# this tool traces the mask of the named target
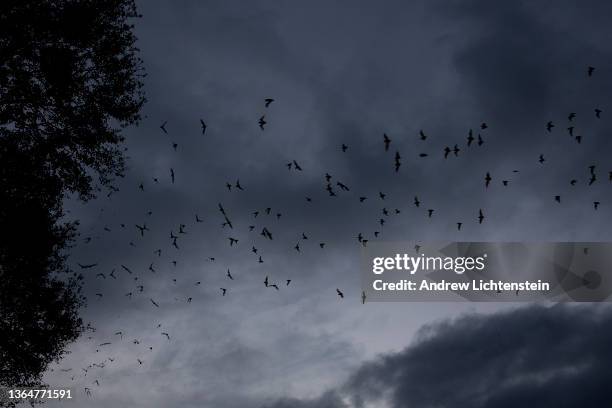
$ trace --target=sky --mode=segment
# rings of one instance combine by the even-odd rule
[[[71,264],[98,264],[84,272],[88,304],[81,317],[94,327],[68,348],[70,352],[44,376],[49,386],[73,388],[76,402],[91,407],[306,407],[519,406],[541,395],[541,406],[559,406],[559,401],[609,401],[600,379],[607,369],[594,361],[609,360],[611,310],[604,305],[541,305],[510,303],[361,303],[358,235],[385,241],[611,241],[612,211],[610,98],[612,86],[609,17],[612,5],[607,2],[479,1],[326,1],[244,2],[230,1],[138,2],[143,17],[134,23],[146,72],[144,117],[139,126],[125,129],[128,168],[115,193],[86,203],[66,200],[70,218],[80,220],[80,238],[70,254]],[[568,113],[576,112],[574,135],[583,136],[580,144],[568,134]],[[483,138],[485,144],[466,146],[469,129]],[[457,144],[461,152],[444,159],[444,147]],[[328,196],[324,174],[329,173],[336,196]],[[597,181],[589,186],[589,165],[596,165]],[[223,228],[222,204],[234,228]],[[401,153],[401,169],[394,172],[394,152]],[[264,226],[274,234],[271,241],[258,234]],[[380,228],[383,206],[392,212]],[[579,392],[568,392],[569,383],[582,384]],[[481,207],[487,217],[482,225],[476,220]],[[266,275],[280,290],[263,286]],[[149,229],[141,236],[135,225],[145,223]],[[225,188],[238,180],[244,191]],[[385,153],[383,133],[393,141]],[[493,180],[487,189],[483,181],[488,171]],[[257,124],[262,114],[267,122],[264,131]],[[296,160],[303,171],[286,166]],[[344,183],[351,191],[341,191],[336,182]],[[172,247],[171,233],[180,236]],[[200,118],[208,125],[203,135]],[[586,67],[596,67],[589,78]],[[275,100],[266,108],[264,98]]]

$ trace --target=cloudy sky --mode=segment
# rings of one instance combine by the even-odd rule
[[[143,123],[125,132],[129,168],[116,193],[85,204],[69,201],[70,217],[81,220],[81,236],[70,257],[72,264],[98,263],[84,274],[88,305],[82,317],[96,328],[70,347],[70,353],[45,376],[50,386],[71,386],[79,403],[89,407],[293,407],[520,406],[539,398],[541,406],[559,406],[559,401],[591,401],[594,406],[611,399],[600,380],[607,369],[596,361],[612,359],[604,344],[610,344],[612,312],[605,306],[448,303],[360,303],[359,235],[378,240],[551,241],[612,241],[611,126],[612,54],[609,50],[612,4],[602,1],[587,2],[393,1],[140,2],[136,30],[147,73]],[[574,135],[583,136],[580,144],[568,134],[568,113],[576,112]],[[469,129],[483,137],[484,145],[466,147]],[[445,160],[443,147],[457,144],[461,151]],[[336,198],[326,193],[325,173],[331,174]],[[221,202],[234,226],[222,228]],[[392,160],[397,150],[402,155],[400,172],[395,173]],[[596,165],[597,181],[589,186],[589,165]],[[279,285],[280,291],[264,287],[264,277]],[[271,241],[258,234],[264,226],[274,234]],[[480,207],[488,217],[481,226],[476,221]],[[487,171],[494,178],[488,190],[483,185]],[[392,212],[380,228],[383,206]],[[384,133],[392,139],[389,152],[384,151]],[[267,124],[263,132],[256,123],[264,113]],[[225,188],[239,180],[244,191]],[[149,226],[142,238],[134,225]],[[295,159],[303,171],[286,168]],[[171,231],[178,236],[178,249],[172,246]],[[596,67],[592,77],[587,76],[588,65]],[[264,98],[276,99],[266,109]],[[351,188],[341,192],[337,181]],[[200,118],[208,124],[202,135]],[[420,141],[420,129],[429,137]],[[415,195],[422,207],[412,205]],[[230,247],[228,237],[239,239]]]

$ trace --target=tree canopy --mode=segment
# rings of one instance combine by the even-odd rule
[[[37,159],[46,163],[51,177],[61,179],[62,189],[88,197],[92,192],[91,169],[95,172],[104,185],[123,172],[123,158],[119,144],[123,139],[120,128],[138,122],[140,109],[144,101],[141,79],[144,75],[130,20],[138,16],[134,2],[129,0],[7,0],[0,7],[0,137],[7,139]]]
[[[144,75],[142,62],[139,57],[132,21],[139,16],[133,0],[5,0],[0,3],[0,163],[0,331],[0,385],[23,386],[37,384],[49,363],[61,357],[67,344],[77,338],[83,328],[77,312],[85,301],[80,293],[81,277],[68,268],[66,256],[76,232],[75,224],[62,221],[64,197],[73,193],[85,201],[94,197],[97,185],[108,186],[124,172],[123,140],[122,129],[139,122],[141,107],[145,101],[142,79]]]

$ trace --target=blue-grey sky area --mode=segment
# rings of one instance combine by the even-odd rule
[[[82,317],[96,329],[85,333],[45,378],[50,386],[73,388],[76,406],[153,408],[360,407],[456,407],[562,406],[600,406],[611,398],[601,379],[610,373],[599,361],[610,362],[611,310],[605,306],[445,303],[361,303],[358,233],[368,240],[471,241],[612,241],[612,159],[612,52],[611,3],[603,1],[422,1],[180,1],[140,1],[136,31],[146,71],[144,119],[138,127],[125,129],[128,164],[126,177],[117,181],[118,191],[84,204],[68,200],[69,218],[79,219],[81,236],[69,255],[71,264],[98,264],[84,271],[88,304]],[[221,203],[234,228],[224,226]],[[260,234],[264,226],[274,236],[271,241]],[[395,152],[400,153],[400,171],[395,171]],[[444,148],[459,148],[445,158]],[[392,139],[386,152],[383,134]],[[327,172],[334,196],[327,192]],[[487,218],[479,225],[479,208]],[[148,227],[142,236],[135,224]],[[469,131],[477,139],[468,146]],[[590,184],[592,164],[597,178]],[[486,173],[493,179],[485,188]],[[263,114],[264,130],[257,123]]]

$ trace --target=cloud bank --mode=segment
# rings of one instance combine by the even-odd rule
[[[342,387],[330,390],[321,396],[312,400],[284,399],[265,406],[266,408],[311,407],[340,408],[359,407],[422,408],[465,407],[472,408],[489,407],[500,408],[524,406],[547,407],[605,407],[612,398],[612,390],[609,385],[612,357],[612,308],[605,306],[576,306],[558,305],[550,307],[534,305],[491,315],[470,314],[455,320],[425,326],[412,344],[400,352],[388,354],[361,366]]]

